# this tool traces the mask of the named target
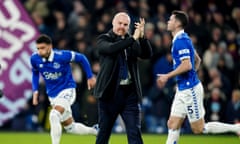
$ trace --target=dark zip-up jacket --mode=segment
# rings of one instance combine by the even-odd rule
[[[97,76],[97,80],[96,85],[94,91],[94,97],[102,99],[109,99],[112,97],[114,97],[119,86],[120,80],[119,71],[120,73],[120,66],[119,61],[121,52],[123,52],[126,48],[127,52],[128,69],[131,75],[131,80],[134,84],[135,89],[140,101],[142,97],[142,93],[139,73],[138,66],[138,62],[137,62],[139,58],[144,59],[150,58],[152,55],[152,49],[150,44],[148,40],[144,38],[140,38],[139,40],[135,41],[131,36],[127,34],[124,39],[114,34],[112,30],[108,31],[110,32],[100,35],[97,39],[97,49],[99,54],[100,66],[100,70]]]

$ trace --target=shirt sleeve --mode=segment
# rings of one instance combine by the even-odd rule
[[[31,58],[32,72],[32,88],[33,92],[36,91],[38,91],[39,85],[39,72],[34,65],[34,63],[32,59]]]
[[[80,53],[72,52],[72,59],[73,61],[81,64],[86,74],[88,79],[92,77],[93,75],[90,64],[88,60],[85,55],[84,55]]]
[[[185,39],[180,39],[176,41],[175,45],[177,53],[178,56],[180,60],[186,59],[190,58],[190,50],[187,44],[188,43],[183,40]]]

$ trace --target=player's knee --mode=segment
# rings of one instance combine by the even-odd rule
[[[168,129],[174,129],[172,130],[178,129],[177,125],[173,120],[169,119],[167,123]]]
[[[64,126],[67,126],[73,123],[74,122],[73,117],[69,117],[68,119],[62,122],[63,127]]]
[[[61,115],[60,112],[56,111],[58,110],[53,109],[50,111],[49,118],[50,122],[59,122],[60,120]]]
[[[172,124],[171,120],[168,120],[167,123],[168,128],[171,129],[172,129]]]
[[[192,127],[192,132],[195,134],[199,134],[203,133],[203,127],[202,126],[198,126],[196,127]]]
[[[202,119],[199,120],[191,123],[191,128],[193,133],[195,134],[199,134],[203,133],[204,127],[204,120]]]
[[[64,130],[65,129],[67,133],[73,133],[74,129],[74,123],[69,124],[68,126],[64,126]]]

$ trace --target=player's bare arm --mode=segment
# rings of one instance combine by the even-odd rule
[[[186,72],[192,69],[192,65],[190,59],[188,58],[189,59],[184,59],[182,60],[180,65],[174,70],[168,73],[168,77],[171,78]]]
[[[38,91],[36,91],[33,93],[33,97],[32,101],[33,105],[37,105],[38,103]]]
[[[197,71],[199,68],[201,63],[201,59],[197,52],[195,50],[194,56],[195,54],[195,70]]]
[[[157,85],[159,88],[163,88],[168,80],[169,79],[167,75],[168,74],[157,74],[158,78],[157,79]]]
[[[158,75],[157,83],[158,87],[162,88],[162,86],[163,88],[168,80],[169,79],[176,76],[186,72],[192,69],[192,65],[190,59],[184,59],[180,62],[182,63],[174,70],[166,74],[158,74],[157,77]]]
[[[93,76],[87,80],[88,90],[90,90],[95,87],[96,82],[96,78],[97,77]]]

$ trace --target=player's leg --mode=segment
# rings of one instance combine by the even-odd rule
[[[50,123],[51,129],[50,127],[50,132],[52,143],[53,144],[60,144],[60,141],[62,133],[61,118],[61,114],[64,110],[64,108],[60,106],[55,106],[50,112],[49,117]]]
[[[191,90],[191,92],[193,95],[193,103],[187,107],[188,111],[188,117],[191,124],[192,131],[197,134],[202,133],[224,133],[229,132],[240,133],[240,125],[234,124],[229,124],[218,122],[211,122],[205,123],[204,119],[205,109],[204,111],[203,100],[203,89],[201,83]]]
[[[76,93],[75,89],[71,88],[70,89],[66,89],[60,93],[57,100],[56,101],[57,104],[62,106],[63,108],[64,106],[64,111],[61,116],[61,121],[63,125],[66,132],[74,134],[82,134],[80,135],[86,134],[90,134],[97,135],[97,131],[95,128],[91,127],[89,127],[81,123],[79,123],[75,122],[72,116],[72,113],[71,106],[74,102],[75,101]]]
[[[166,144],[177,144],[179,140],[180,134],[180,129],[185,118],[186,114],[185,108],[183,101],[182,102],[181,97],[183,97],[180,91],[177,91],[176,93],[172,104],[170,116],[167,124],[168,126],[168,135],[167,139]]]
[[[205,110],[203,104],[203,99],[204,91],[201,83],[200,83],[193,88],[192,88],[187,91],[187,95],[189,95],[189,98],[186,103],[185,108],[187,112],[187,116],[190,123],[191,127],[193,133],[198,134],[202,133],[203,129],[204,129],[204,125],[205,121],[204,120]]]
[[[236,124],[229,124],[218,122],[212,122],[204,123],[204,121],[202,117],[201,119],[194,122],[191,122],[191,126],[193,133],[198,134],[202,133],[206,134],[210,133],[214,134],[223,133],[231,132],[239,134],[240,132],[240,125]]]
[[[170,116],[167,124],[168,126],[168,135],[167,139],[166,144],[177,144],[179,140],[180,136],[180,131],[182,124],[184,120],[184,118],[175,116]]]
[[[214,134],[220,133],[224,133],[231,132],[235,133],[239,135],[240,133],[240,125],[238,124],[230,124],[218,122],[209,122],[204,125],[203,133],[216,133]]]
[[[62,91],[57,95],[57,96],[53,98],[49,98],[51,104],[53,108],[50,112],[49,118],[50,122],[50,127],[51,125],[50,132],[52,143],[53,144],[59,144],[60,142],[61,137],[62,133],[62,127],[61,123],[63,118],[63,116],[62,116],[66,110],[67,109],[69,109],[72,102],[74,101],[75,97],[75,90],[73,89],[66,89]]]
[[[75,122],[74,121],[71,115],[69,115],[69,118],[62,123],[66,132],[74,134],[84,135],[89,134],[97,135],[97,129],[96,129],[93,127],[89,127],[81,123]]]
[[[193,133],[196,134],[201,134],[203,131],[204,127],[204,123],[205,123],[203,118],[200,119],[196,121],[190,121],[191,128]]]

